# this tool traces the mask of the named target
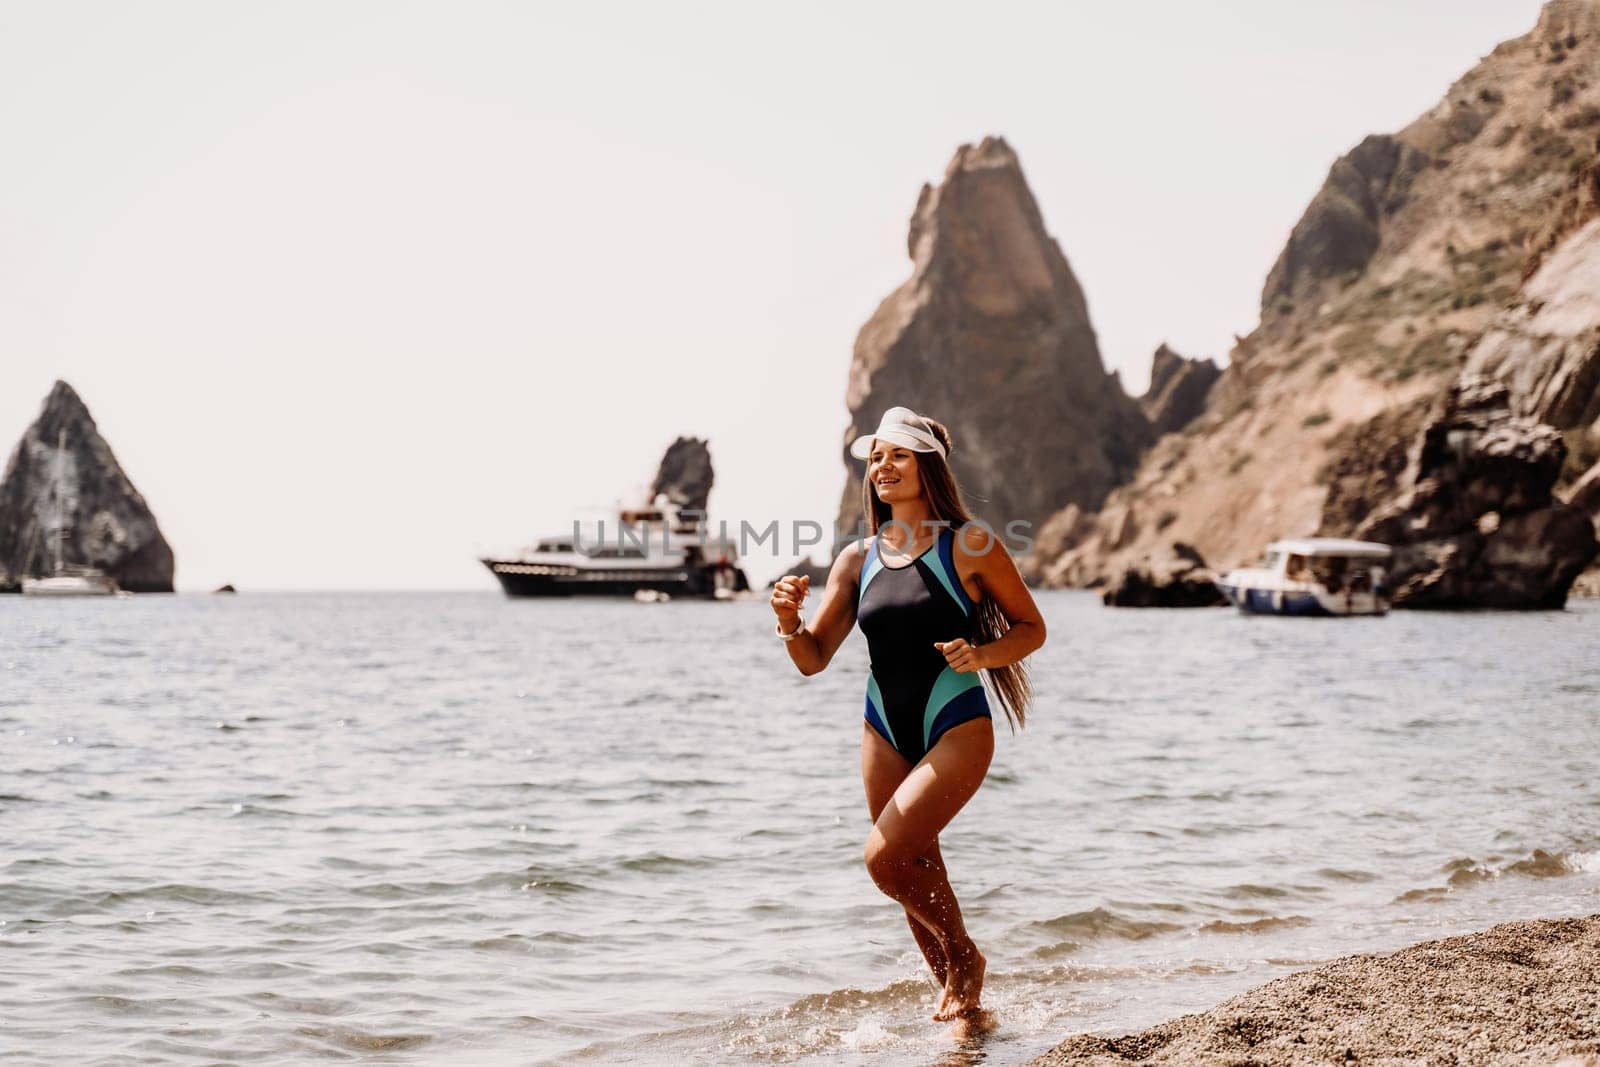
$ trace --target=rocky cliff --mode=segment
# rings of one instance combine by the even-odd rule
[[[681,509],[705,512],[714,480],[714,474],[707,442],[700,438],[679,437],[671,444],[663,455],[651,485],[650,496],[653,501],[658,494],[664,494]]]
[[[2,584],[12,589],[25,577],[51,573],[57,529],[62,530],[61,547],[64,564],[93,566],[114,577],[123,589],[135,592],[172,592],[175,558],[146,502],[122,470],[81,399],[67,383],[58,380],[46,400],[39,418],[30,426],[10,456],[0,487],[0,569],[6,573]]]
[[[1501,44],[1456,83],[1438,105],[1396,134],[1371,136],[1336,162],[1268,274],[1257,328],[1238,341],[1202,412],[1183,434],[1168,434],[1150,450],[1129,482],[1108,495],[1096,515],[1068,508],[1052,528],[1074,533],[1026,565],[1033,578],[1052,584],[1097,584],[1176,540],[1190,544],[1221,570],[1248,561],[1271,539],[1355,526],[1409,491],[1406,459],[1464,367],[1507,381],[1517,412],[1551,422],[1566,434],[1567,465],[1560,484],[1569,487],[1595,462],[1596,332],[1600,325],[1594,278],[1600,194],[1597,136],[1600,132],[1600,0],[1553,0],[1530,34]]]
[[[913,266],[910,278],[884,300],[858,334],[849,377],[846,443],[875,428],[884,410],[900,404],[946,423],[955,442],[950,461],[977,512],[998,528],[1015,519],[1037,524],[1066,502],[1091,510],[1132,473],[1153,433],[1138,406],[1104,368],[1082,290],[1057,242],[1049,235],[1015,154],[1002,139],[991,138],[958,149],[938,187],[924,186],[910,225],[908,249]],[[863,466],[847,453],[839,526],[848,531],[861,521],[860,488]]]

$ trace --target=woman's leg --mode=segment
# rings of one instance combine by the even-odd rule
[[[965,930],[958,902],[940,864],[937,871],[920,862],[943,830],[981,785],[993,754],[992,721],[986,718],[968,721],[947,731],[928,755],[905,776],[876,820],[865,849],[866,865],[877,886],[906,909],[908,915],[933,932],[947,963],[946,999],[939,1016],[944,1018],[979,1011],[985,960]]]
[[[861,756],[862,777],[871,819],[875,822],[911,769],[911,765],[870,726],[864,723]],[[906,918],[913,936],[939,987],[943,990],[947,983],[947,965],[943,949],[933,932],[906,911]],[[943,863],[935,840],[920,860],[942,872]],[[943,1011],[946,1005],[941,1000],[938,1010]]]

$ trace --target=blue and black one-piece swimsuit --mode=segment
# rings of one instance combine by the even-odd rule
[[[912,563],[896,567],[887,566],[880,557],[876,536],[869,541],[859,578],[857,618],[868,645],[870,662],[865,711],[865,720],[909,762],[915,765],[950,728],[974,719],[992,717],[978,672],[957,673],[934,644],[962,638],[975,643],[978,611],[962,585],[954,563],[954,530],[941,529],[933,545]]]

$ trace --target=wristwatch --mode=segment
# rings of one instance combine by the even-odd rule
[[[775,632],[777,637],[784,642],[792,641],[805,631],[806,625],[804,618],[802,616],[800,622],[794,631],[787,633],[783,632],[781,628],[781,619],[775,624]]]

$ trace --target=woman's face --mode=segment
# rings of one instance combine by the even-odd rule
[[[887,504],[918,499],[922,494],[916,453],[909,449],[876,439],[868,459],[868,477],[879,499]]]

